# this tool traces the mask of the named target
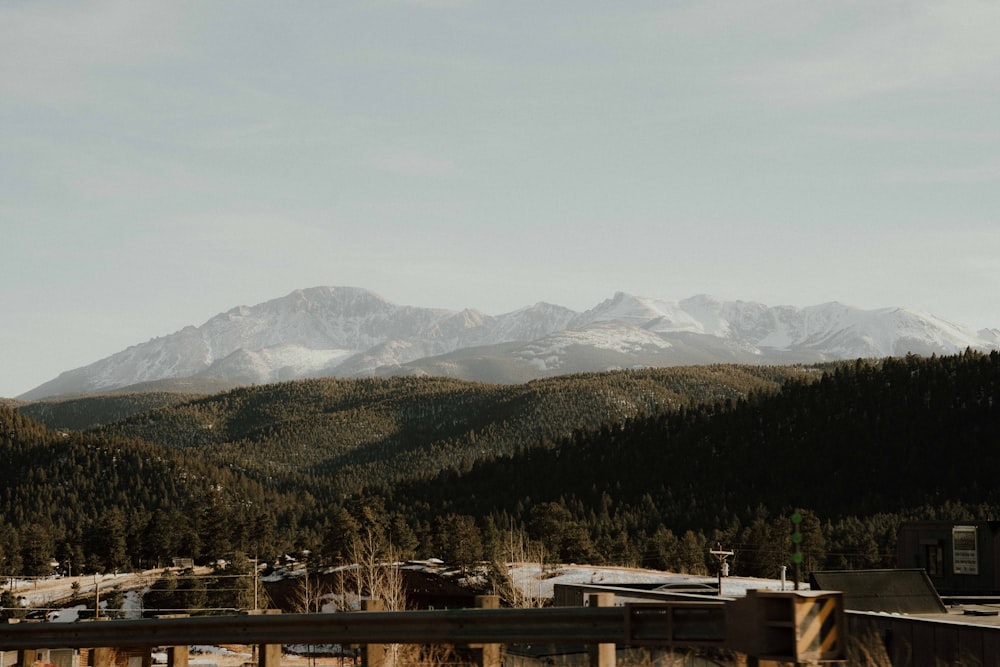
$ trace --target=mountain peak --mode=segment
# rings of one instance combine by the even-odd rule
[[[493,317],[471,307],[460,311],[397,305],[364,288],[323,286],[295,290],[285,296],[252,306],[238,306],[213,317],[200,327],[188,326],[171,335],[155,338],[82,368],[68,371],[19,398],[30,400],[56,395],[90,393],[161,380],[198,377],[245,384],[321,376],[347,377],[394,374],[441,374],[481,381],[524,381],[547,375],[643,366],[665,366],[718,363],[786,364],[907,354],[950,354],[967,349],[997,349],[1000,345],[1000,330],[976,332],[931,316],[897,308],[866,311],[835,302],[801,308],[720,299],[703,293],[677,302],[619,292],[583,313],[545,302]]]

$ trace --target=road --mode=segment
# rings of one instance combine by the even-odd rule
[[[31,608],[58,608],[76,597],[93,598],[97,592],[102,598],[105,593],[117,588],[124,592],[148,588],[164,571],[163,567],[139,572],[68,577],[61,576],[35,579],[9,578],[0,579],[0,589],[9,588],[22,602],[23,606]],[[195,575],[208,574],[212,570],[207,567],[195,568]]]

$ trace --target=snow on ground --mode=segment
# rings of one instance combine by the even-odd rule
[[[690,575],[634,568],[578,565],[541,565],[537,563],[518,563],[511,566],[511,576],[527,597],[552,599],[555,584],[593,584],[597,585],[662,584],[684,585],[708,584],[714,587],[718,581],[716,577]],[[44,607],[68,596],[75,581],[83,594],[93,594],[95,584],[99,584],[102,592],[119,585],[125,592],[125,606],[129,619],[141,616],[141,592],[162,569],[143,573],[101,577],[61,577],[35,581],[16,581],[15,586],[18,595],[24,596],[25,603]],[[252,646],[191,646],[190,667],[241,667],[253,659]],[[343,667],[339,645],[309,646],[287,646],[281,663],[286,667]],[[728,597],[741,597],[750,589],[792,590],[793,582],[742,577],[728,577],[723,579],[722,595]],[[73,622],[87,606],[78,605],[49,612],[48,619],[57,622]],[[159,651],[153,654],[153,664],[162,665],[166,663],[166,654]],[[11,664],[17,655],[6,657],[0,652],[0,665]],[[424,567],[438,569],[443,563],[427,561]],[[287,570],[274,576],[293,576],[299,572]]]
[[[674,584],[717,584],[717,577],[681,574],[636,568],[580,565],[542,565],[538,563],[519,563],[511,565],[511,574],[514,582],[526,596],[538,599],[552,599],[555,584],[647,584],[651,583]],[[98,585],[102,598],[115,587],[126,592],[124,605],[128,619],[141,617],[141,592],[163,573],[160,569],[137,573],[75,577],[54,577],[32,581],[14,580],[12,589],[26,607],[58,607],[58,601],[71,597],[73,583],[77,584],[79,595],[92,597]],[[723,596],[744,596],[749,589],[782,590],[782,581],[742,577],[725,577],[723,581]],[[84,606],[80,605],[52,612],[50,621],[74,622]],[[285,570],[265,580],[294,576],[302,572]],[[789,580],[784,583],[784,590],[793,590],[793,582]],[[436,567],[439,563],[428,563],[427,567]]]
[[[525,563],[512,566],[512,577],[524,594],[536,598],[553,598],[555,584],[648,584],[652,583],[673,584],[704,584],[717,585],[718,577],[681,574],[635,568],[573,565],[553,566],[542,571],[540,564]],[[775,580],[744,577],[724,577],[721,590],[724,596],[740,597],[745,596],[747,590],[793,590],[795,582]],[[808,584],[801,584],[800,588],[808,589]]]
[[[76,605],[76,606],[65,608],[55,611],[48,612],[47,616],[47,620],[51,622],[58,622],[63,623],[79,621],[80,612],[87,609],[86,605]]]
[[[193,645],[189,647],[190,653],[195,654],[218,656],[236,657],[249,659],[253,654],[249,652],[234,651],[232,648],[209,645]]]
[[[56,576],[34,579],[0,579],[0,588],[9,588],[24,608],[49,609],[48,620],[59,622],[72,622],[78,620],[80,611],[86,609],[86,604],[63,608],[64,604],[72,597],[92,598],[96,595],[100,597],[101,609],[107,609],[107,597],[115,588],[123,592],[123,609],[126,618],[142,618],[142,593],[163,574],[163,568],[138,572],[77,576]],[[209,568],[200,567],[195,569],[197,574],[209,573]]]
[[[102,594],[115,588],[127,589],[140,586],[149,581],[155,580],[156,575],[163,569],[144,572],[78,576],[74,577],[56,576],[29,580],[25,579],[2,580],[1,585],[6,584],[14,594],[21,598],[23,606],[34,607],[43,607],[53,602],[66,599],[73,594],[73,584],[77,585],[79,594],[84,596],[93,595],[98,588]]]

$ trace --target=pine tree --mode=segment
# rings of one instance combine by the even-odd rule
[[[480,532],[473,516],[450,514],[436,520],[434,526],[434,542],[440,558],[449,563],[458,565],[464,570],[483,558],[483,546]]]
[[[28,576],[46,576],[52,573],[52,564],[55,552],[55,543],[51,528],[36,524],[30,524],[21,531],[21,557],[23,573]]]

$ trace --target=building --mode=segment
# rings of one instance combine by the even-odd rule
[[[1000,521],[925,521],[902,523],[897,538],[897,563],[899,568],[917,568],[925,570],[938,593],[943,597],[970,596],[1000,596]]]

